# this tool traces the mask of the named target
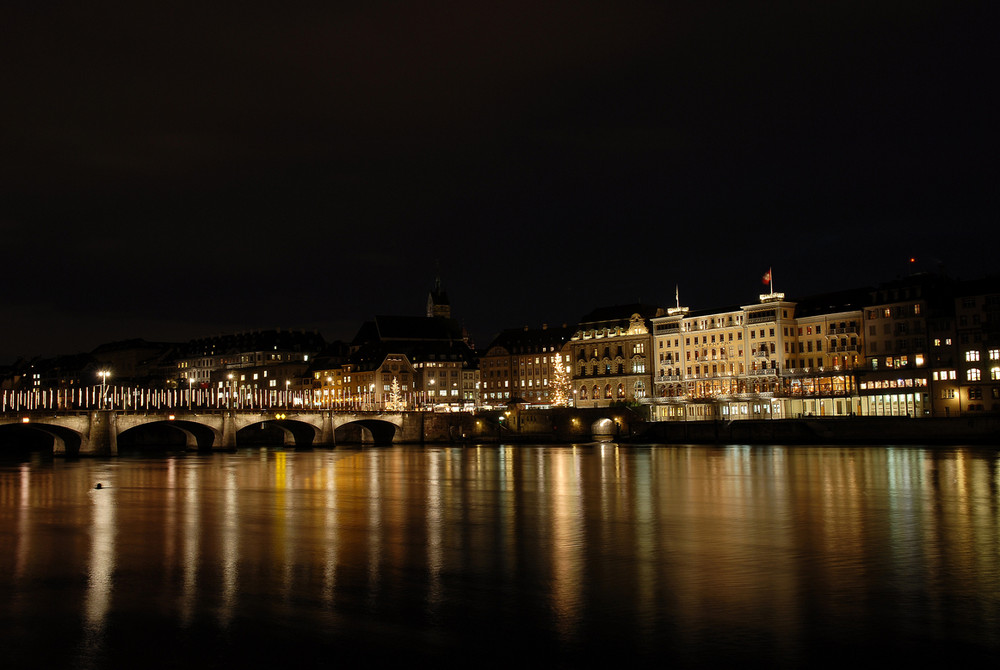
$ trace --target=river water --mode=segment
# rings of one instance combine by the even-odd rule
[[[207,455],[187,454],[76,460],[0,461],[0,646],[4,667],[102,668],[307,667],[431,661],[438,667],[511,665],[573,667],[646,662],[684,667],[728,663],[785,667],[927,661],[995,661],[1000,653],[1000,461],[997,448],[614,446],[488,446],[462,448],[406,446],[305,451],[258,449]]]

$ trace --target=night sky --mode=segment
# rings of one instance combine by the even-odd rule
[[[0,8],[0,227],[4,281],[0,363],[22,356],[88,351],[102,342],[133,338],[176,341],[258,328],[318,328],[328,339],[349,338],[373,314],[421,314],[438,270],[457,316],[483,347],[502,328],[573,322],[597,306],[640,301],[669,306],[679,283],[682,301],[694,309],[751,302],[762,289],[761,275],[772,266],[777,288],[791,297],[884,281],[919,268],[974,279],[997,269],[996,25],[983,2],[521,2],[440,2],[186,3],[19,0]]]

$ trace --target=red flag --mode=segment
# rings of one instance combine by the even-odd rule
[[[765,284],[770,284],[771,280],[771,272],[769,269],[763,276],[761,281]]]

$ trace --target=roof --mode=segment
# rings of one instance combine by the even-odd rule
[[[600,307],[583,316],[580,320],[580,326],[599,323],[616,322],[622,322],[627,323],[633,314],[638,314],[646,319],[654,318],[658,310],[657,306],[640,303]]]
[[[512,353],[519,352],[532,352],[539,351],[544,347],[560,347],[573,336],[575,329],[565,326],[552,328],[547,327],[531,329],[527,328],[517,329],[508,329],[501,332],[487,348],[487,352],[494,347],[501,347]]]
[[[316,331],[279,330],[253,331],[192,340],[183,347],[183,356],[197,356],[211,354],[228,354],[257,351],[289,351],[313,353],[323,350],[326,346],[324,338]]]
[[[464,341],[463,330],[458,320],[440,317],[392,316],[380,315],[362,325],[351,344],[352,348],[357,348],[369,342],[384,341],[442,341],[446,342],[456,340]]]
[[[450,342],[368,342],[359,346],[349,357],[350,362],[360,370],[368,370],[377,369],[389,354],[404,354],[412,364],[428,361],[460,361],[468,368],[475,368],[477,364],[475,353],[463,340]]]

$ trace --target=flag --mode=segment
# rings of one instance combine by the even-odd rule
[[[771,270],[769,269],[763,276],[761,281],[765,284],[770,284],[771,282]]]

